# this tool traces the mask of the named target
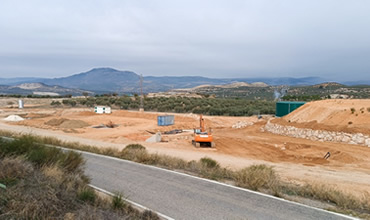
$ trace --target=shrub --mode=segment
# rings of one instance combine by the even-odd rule
[[[58,101],[52,101],[50,105],[55,106],[59,106],[62,104]]]
[[[63,169],[64,168],[66,172],[77,172],[81,171],[82,168],[85,163],[85,161],[81,155],[80,153],[77,153],[73,151],[67,151],[63,156],[65,157],[61,157],[59,161],[59,163]]]
[[[350,109],[352,114],[354,114],[355,110],[356,112],[355,108],[352,108]]]
[[[96,198],[96,194],[94,190],[89,187],[85,187],[83,188],[79,191],[77,195],[79,197],[77,198],[83,201],[86,202],[94,203]]]
[[[261,188],[270,189],[274,191],[275,194],[277,192],[278,182],[278,177],[273,168],[272,167],[261,164],[262,165],[253,165],[236,172],[235,177],[235,181],[238,186],[251,189],[254,190],[258,190]]]
[[[126,150],[145,150],[147,149],[143,146],[139,144],[130,144],[126,146],[125,149]]]
[[[18,180],[23,178],[27,175],[33,171],[32,165],[29,163],[25,163],[24,159],[17,157],[19,158],[4,158],[4,159],[0,161],[0,182],[6,185],[11,185],[15,184]]]
[[[204,157],[200,159],[201,164],[205,167],[208,168],[218,168],[219,166],[218,162],[212,159],[207,157]]]
[[[122,196],[123,195],[119,193],[117,194],[112,197],[112,207],[115,209],[122,209],[124,208],[126,204]]]
[[[11,142],[6,142],[3,140],[0,141],[1,148],[0,149],[0,154],[7,155],[14,155],[12,156],[24,155],[31,162],[39,167],[45,166],[49,166],[55,164],[60,166],[68,172],[77,172],[81,169],[84,164],[84,161],[81,155],[75,152],[71,151],[64,153],[59,149],[52,147],[47,147],[37,142],[36,138],[28,135],[18,138]]]

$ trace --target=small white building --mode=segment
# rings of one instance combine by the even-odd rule
[[[110,114],[111,112],[111,107],[107,106],[95,106],[94,111],[95,113],[102,114]]]

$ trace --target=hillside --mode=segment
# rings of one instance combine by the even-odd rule
[[[29,83],[40,82],[49,85],[56,85],[64,87],[82,89],[102,93],[140,93],[140,79],[139,75],[131,71],[122,71],[111,68],[95,68],[89,71],[73,75],[66,77],[49,79],[45,78],[10,78],[8,79],[0,78],[0,85],[15,85],[25,83]],[[218,85],[231,84],[236,82],[240,83],[253,84],[254,86],[267,84],[272,85],[310,85],[318,83],[322,81],[322,79],[315,77],[294,78],[290,77],[266,78],[210,78],[198,76],[143,76],[143,88],[144,92],[157,92],[180,88],[190,88],[206,84],[211,85]]]
[[[81,95],[85,92],[92,94],[93,93],[85,90],[77,89],[66,88],[59,86],[50,86],[43,83],[25,83],[21,84],[12,86],[0,86],[0,94],[6,95],[9,94],[30,95],[41,95],[58,96],[69,95],[67,94],[76,95]]]
[[[143,89],[144,93],[155,92],[163,92],[176,89],[185,89],[196,90],[196,92],[208,94],[215,94],[219,96],[234,97],[246,97],[249,99],[271,99],[275,87],[281,85],[286,85],[293,88],[289,91],[289,95],[299,95],[306,94],[323,96],[324,94],[328,95],[332,93],[334,89],[349,88],[354,88],[355,86],[348,86],[337,83],[322,83],[323,79],[316,77],[310,77],[296,78],[288,77],[266,78],[210,78],[198,76],[143,76]],[[95,68],[89,71],[73,75],[66,77],[49,79],[45,78],[10,78],[8,79],[0,78],[0,85],[12,86],[27,83],[34,83],[38,82],[53,86],[55,85],[67,88],[87,90],[102,94],[103,93],[140,93],[140,76],[134,72],[130,71],[122,71],[111,68]],[[7,94],[29,94],[20,88],[12,88],[8,87],[8,91],[2,93]],[[363,98],[358,94],[350,97]],[[359,88],[366,88],[370,86],[357,86]],[[337,94],[341,94],[342,92],[338,90]],[[298,92],[293,92],[296,87]],[[48,91],[51,92],[60,93],[56,91]],[[366,90],[363,96],[366,97]],[[362,82],[363,85],[368,82]],[[361,91],[363,90],[360,89],[355,92]],[[344,93],[350,93],[345,91]]]
[[[360,133],[370,134],[370,99],[358,100],[341,100],[337,99],[335,100],[324,100],[311,102],[307,103],[288,115],[278,120],[287,124],[299,127],[311,128],[319,130],[345,131],[351,133],[361,132]]]
[[[75,88],[88,90],[93,91],[123,92],[130,91],[141,91],[138,89],[139,85],[139,77],[136,73],[128,71],[120,71],[110,68],[96,68],[86,72],[82,73],[73,75],[68,77],[49,79],[43,80],[43,83],[50,85],[57,85],[70,88]]]

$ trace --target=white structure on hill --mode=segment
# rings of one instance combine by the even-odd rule
[[[95,106],[94,112],[100,114],[110,114],[111,112],[111,107],[107,106]]]

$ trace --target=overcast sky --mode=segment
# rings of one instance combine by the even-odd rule
[[[87,71],[96,67],[110,67],[122,70],[130,70],[145,76],[180,75],[197,75],[209,77],[266,77],[289,76],[293,77],[316,76],[334,80],[358,80],[370,78],[370,0],[364,0],[223,0],[131,0],[72,0],[0,0],[0,77],[59,77]]]

